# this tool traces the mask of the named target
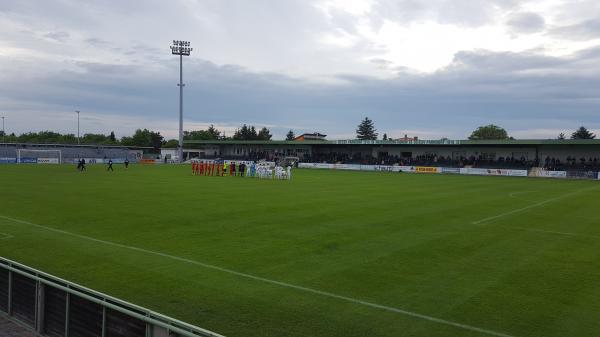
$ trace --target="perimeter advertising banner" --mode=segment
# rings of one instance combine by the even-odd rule
[[[567,172],[565,171],[549,171],[541,170],[543,171],[539,171],[537,176],[539,177],[556,178],[567,178]]]
[[[0,164],[13,164],[17,163],[17,158],[12,158],[2,157],[4,158],[0,158]]]
[[[442,173],[455,174],[460,174],[460,169],[458,168],[452,168],[442,167]]]
[[[21,157],[19,163],[28,164],[37,164],[37,158]]]
[[[440,169],[437,167],[428,167],[418,166],[416,167],[414,172],[419,173],[440,173]]]
[[[472,168],[460,168],[460,174],[467,175],[473,175],[496,176],[506,176],[527,177],[528,170],[522,170],[500,169],[494,169]]]
[[[37,161],[38,164],[59,164],[59,159],[57,158],[38,158]]]

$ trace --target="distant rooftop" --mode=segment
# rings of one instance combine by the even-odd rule
[[[304,141],[311,140],[324,141],[327,135],[316,132],[314,133],[305,133],[301,135],[294,138],[294,141]]]

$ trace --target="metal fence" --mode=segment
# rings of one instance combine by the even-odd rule
[[[17,320],[43,336],[57,337],[224,337],[218,334],[183,322],[70,282],[4,258],[0,257],[0,314],[3,313]]]

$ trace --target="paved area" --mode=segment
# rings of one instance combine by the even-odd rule
[[[38,335],[23,327],[7,319],[4,315],[0,314],[0,337],[37,337]]]

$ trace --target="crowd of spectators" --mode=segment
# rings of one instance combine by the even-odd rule
[[[439,156],[435,154],[421,155],[410,157],[403,157],[395,155],[382,155],[377,158],[369,155],[364,156],[358,155],[351,156],[347,154],[333,152],[325,154],[315,154],[306,161],[310,161],[324,163],[337,163],[383,165],[421,166],[466,167],[464,166],[487,168],[527,168],[535,166],[538,162],[528,160],[525,158],[501,157],[495,160],[486,159],[480,156],[461,157],[457,159],[453,159],[450,157]]]
[[[600,171],[600,158],[578,158],[570,155],[564,162],[557,158],[547,157],[543,160],[537,158],[533,159],[522,157],[500,157],[492,159],[487,158],[482,155],[456,158],[434,154],[427,154],[410,157],[406,157],[395,155],[380,154],[379,157],[357,153],[352,155],[341,152],[328,152],[324,153],[314,153],[310,155],[303,153],[297,155],[301,162],[330,163],[374,165],[427,166],[450,167],[459,168],[463,167],[511,169],[529,169],[533,167],[542,167],[548,170],[569,170],[592,171]],[[243,155],[234,156],[236,159],[253,161],[264,160],[275,161],[283,159],[286,155],[266,151],[261,152],[250,152]]]
[[[600,160],[597,158],[588,158],[582,157],[578,159],[574,156],[568,156],[564,162],[557,158],[549,157],[545,158],[543,167],[548,170],[558,171],[577,170],[596,171],[600,171]]]
[[[533,167],[543,167],[548,170],[573,170],[600,171],[600,159],[596,158],[581,158],[577,159],[570,155],[565,162],[561,162],[561,160],[556,158],[546,157],[544,161],[540,161],[538,158],[530,159],[523,157],[500,157],[493,159],[488,159],[481,155],[477,156],[462,157],[453,159],[449,156],[439,156],[435,154],[420,155],[412,157],[403,157],[395,155],[384,155],[377,158],[369,155],[363,156],[357,154],[352,156],[345,153],[341,153],[329,152],[331,153],[315,154],[302,160],[308,162],[377,165],[425,166],[452,167],[462,168],[467,166],[481,168],[529,169]]]

